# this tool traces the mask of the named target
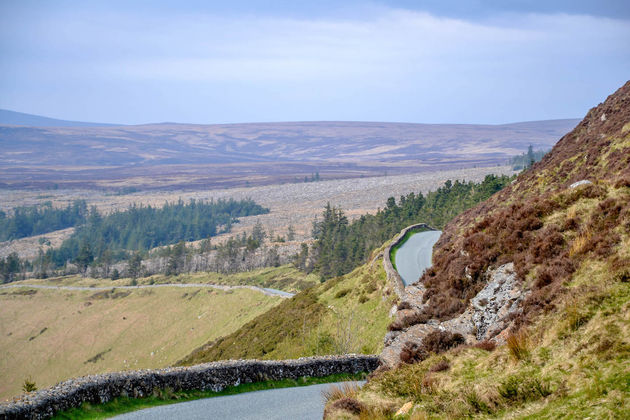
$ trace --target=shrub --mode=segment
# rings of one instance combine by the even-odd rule
[[[35,382],[29,377],[24,380],[22,387],[23,391],[28,393],[29,392],[33,392],[37,390],[38,389]]]
[[[344,398],[355,398],[358,392],[359,388],[357,384],[353,382],[344,382],[339,385],[332,385],[322,391],[322,395],[324,399],[327,403],[343,399]]]
[[[466,401],[473,411],[479,413],[485,413],[489,414],[492,413],[492,408],[473,390],[465,393],[465,397]]]
[[[400,310],[412,309],[410,302],[406,301],[402,301],[397,305],[397,309]]]
[[[408,341],[404,345],[400,353],[400,358],[402,362],[410,364],[417,363],[422,361],[428,357],[428,352],[420,345],[414,342]]]
[[[346,289],[342,289],[336,292],[335,297],[336,298],[341,298],[346,296],[351,290],[350,288],[344,288]]]
[[[432,353],[441,353],[450,349],[451,348],[464,343],[465,341],[462,335],[457,333],[454,334],[446,331],[436,330],[426,335],[420,344],[409,341],[405,343],[401,351],[400,356],[401,361],[410,364],[417,363],[427,358]]]
[[[529,355],[529,339],[528,335],[524,329],[520,329],[518,332],[510,334],[507,338],[507,344],[510,354],[517,360],[521,360],[526,359]]]
[[[448,370],[450,367],[450,363],[446,360],[441,360],[433,365],[429,368],[429,372],[439,372]]]
[[[488,340],[484,340],[473,345],[473,347],[481,349],[489,352],[493,351],[496,347],[496,344],[493,342]]]
[[[544,398],[552,394],[552,389],[548,382],[539,378],[532,376],[527,377],[516,375],[512,375],[500,384],[497,389],[502,398],[510,402],[523,402],[532,401],[540,398]]]
[[[446,331],[437,330],[430,333],[424,338],[423,343],[424,348],[429,352],[440,353],[458,345],[464,344],[465,340],[461,334],[457,333],[453,333]]]
[[[365,405],[356,399],[354,398],[345,397],[335,401],[331,406],[331,408],[339,410],[344,410],[349,412],[355,415],[359,415],[363,411],[365,410]]]
[[[431,318],[426,312],[422,311],[417,311],[398,318],[388,326],[388,331],[399,331],[414,325],[427,322]]]
[[[621,177],[615,182],[614,187],[617,188],[630,188],[630,177]]]

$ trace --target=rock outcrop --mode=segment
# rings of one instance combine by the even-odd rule
[[[473,344],[479,341],[488,340],[500,341],[504,339],[505,332],[510,325],[510,315],[519,311],[519,304],[526,297],[528,292],[522,289],[522,285],[517,281],[513,263],[508,263],[488,272],[488,284],[472,299],[464,313],[452,319],[441,322],[431,320],[411,326],[401,331],[390,331],[385,338],[385,347],[381,355],[382,362],[391,368],[401,363],[400,354],[404,346],[408,343],[422,345],[424,338],[431,333],[438,330],[462,335],[468,344]],[[414,309],[397,312],[399,317],[408,316]],[[421,290],[416,286],[415,291]]]

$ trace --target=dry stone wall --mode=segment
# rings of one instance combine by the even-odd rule
[[[49,419],[56,413],[78,406],[85,402],[94,403],[105,403],[119,396],[143,397],[151,394],[154,390],[168,388],[175,390],[208,390],[219,391],[227,387],[241,384],[268,380],[295,379],[302,377],[323,377],[339,373],[348,373],[371,372],[380,365],[378,356],[356,355],[344,355],[303,358],[292,360],[271,361],[249,360],[215,362],[186,367],[178,367],[155,370],[144,370],[87,376],[69,380],[43,390],[23,395],[10,402],[0,404],[0,420],[9,419]]]

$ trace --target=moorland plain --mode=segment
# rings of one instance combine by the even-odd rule
[[[12,207],[39,204],[49,200],[56,206],[65,206],[74,200],[83,199],[103,213],[124,209],[134,203],[155,206],[160,206],[169,201],[196,199],[251,198],[257,203],[271,210],[269,214],[239,218],[240,222],[232,226],[232,231],[212,239],[216,243],[251,230],[256,223],[260,222],[268,233],[273,232],[275,236],[286,236],[289,225],[294,227],[297,242],[310,239],[313,219],[320,215],[328,202],[343,209],[345,213],[351,220],[365,213],[374,213],[379,208],[383,208],[388,197],[397,197],[413,192],[426,192],[437,189],[447,180],[481,181],[488,174],[513,174],[512,168],[507,166],[486,167],[428,172],[402,175],[333,180],[314,182],[208,190],[146,191],[120,195],[94,190],[20,190],[0,189],[0,210],[9,211]],[[0,244],[0,257],[17,251],[22,257],[35,258],[40,246],[45,250],[49,246],[59,246],[63,240],[72,234],[73,228]]]

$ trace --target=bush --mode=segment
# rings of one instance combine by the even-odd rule
[[[448,332],[439,330],[437,330],[430,333],[423,339],[421,344],[409,341],[404,344],[400,354],[400,359],[405,363],[411,364],[420,362],[424,360],[432,353],[441,353],[450,349],[451,348],[464,343],[465,341],[461,334]]]
[[[23,391],[28,393],[29,392],[33,392],[37,390],[38,389],[35,382],[34,382],[30,377],[25,379],[22,388]]]
[[[493,342],[488,340],[484,340],[473,345],[474,348],[478,348],[489,352],[493,351],[496,347],[496,344]]]
[[[532,376],[528,377],[516,375],[513,375],[509,377],[498,386],[497,390],[504,399],[510,402],[523,402],[532,401],[540,398],[544,398],[552,394],[551,387],[548,382]]]
[[[428,352],[420,345],[414,342],[408,341],[404,345],[400,353],[400,358],[402,362],[409,364],[417,363],[422,361],[428,357]]]
[[[406,301],[402,301],[397,305],[397,309],[400,310],[412,309],[410,302]]]
[[[433,365],[429,368],[429,372],[439,372],[448,370],[450,367],[450,363],[446,360],[441,360]]]
[[[342,289],[336,292],[335,297],[336,298],[341,298],[346,296],[351,290],[352,289],[347,288],[346,289]]]
[[[356,415],[360,414],[361,412],[365,410],[365,405],[359,401],[354,398],[345,397],[335,401],[331,406],[331,408],[339,410],[344,410]]]
[[[414,325],[427,322],[431,318],[423,311],[417,311],[412,313],[398,318],[388,326],[388,331],[399,331],[407,328]]]
[[[528,335],[525,330],[522,329],[517,332],[509,335],[507,338],[507,344],[510,354],[517,360],[521,360],[525,359],[529,357],[529,339]]]
[[[435,353],[440,353],[458,345],[464,344],[465,340],[461,334],[457,333],[453,333],[446,331],[437,330],[428,334],[423,341],[423,345],[427,351]]]

